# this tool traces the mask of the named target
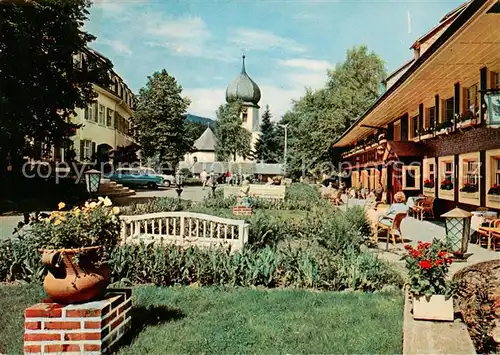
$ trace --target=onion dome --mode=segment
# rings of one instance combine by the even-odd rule
[[[241,100],[244,104],[248,104],[257,106],[261,98],[261,94],[260,89],[256,83],[250,78],[246,72],[245,65],[245,57],[243,54],[242,59],[242,69],[240,75],[235,78],[229,85],[226,90],[226,101],[228,102],[234,100]]]

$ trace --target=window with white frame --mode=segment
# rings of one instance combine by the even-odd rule
[[[98,122],[99,124],[104,125],[105,123],[105,109],[104,105],[99,105]]]
[[[476,84],[468,88],[467,87],[466,96],[466,110],[467,110],[473,113],[476,113],[478,108],[478,88],[477,84]]]
[[[406,190],[416,190],[420,189],[420,166],[414,165],[410,165],[408,166],[403,166],[403,171],[402,169],[403,177],[403,189]]]
[[[468,193],[475,193],[479,191],[479,164],[477,159],[464,159],[462,163],[462,170],[463,172],[461,177],[462,185],[460,191]]]
[[[441,173],[440,190],[453,190],[454,188],[454,165],[452,160],[448,160],[446,161],[442,161],[440,165]]]
[[[82,141],[83,151],[83,158],[86,160],[90,160],[92,157],[92,142],[89,140],[84,140]]]
[[[108,127],[112,127],[113,125],[113,117],[114,111],[112,109],[108,108],[107,110],[106,125]]]

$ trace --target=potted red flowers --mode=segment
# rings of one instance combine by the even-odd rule
[[[408,271],[408,275],[409,291],[412,296],[413,314],[413,319],[454,321],[453,301],[452,296],[454,289],[452,282],[447,279],[449,267],[452,262],[450,255],[445,248],[437,239],[432,243],[427,243],[419,242],[416,248],[406,244],[405,248],[409,253],[402,258],[406,261],[406,267]]]

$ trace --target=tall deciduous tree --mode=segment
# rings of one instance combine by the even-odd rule
[[[283,146],[281,143],[281,137],[277,125],[271,121],[272,116],[268,104],[262,116],[262,122],[260,128],[260,136],[255,145],[254,157],[258,160],[267,163],[275,163],[279,162],[283,154]]]
[[[245,158],[251,156],[251,133],[242,127],[242,120],[241,115],[243,107],[241,101],[232,101],[220,106],[217,112],[217,117],[215,133],[217,139],[216,148],[217,160],[227,160],[232,159],[236,160],[238,156]]]
[[[193,140],[187,133],[187,128],[185,124],[185,113],[190,103],[189,99],[181,96],[182,88],[173,76],[171,76],[165,69],[148,77],[148,81],[145,87],[141,88],[139,93],[134,120],[134,134],[137,141],[141,146],[142,155],[147,158],[158,157],[160,164],[167,162],[175,166],[184,155],[192,149]]]
[[[4,173],[6,157],[10,155],[15,169],[21,155],[26,151],[28,141],[34,140],[51,145],[63,146],[74,133],[76,126],[69,121],[76,107],[81,108],[87,107],[96,96],[92,89],[92,82],[105,87],[110,83],[108,71],[112,66],[110,62],[96,56],[89,55],[84,63],[76,64],[73,55],[86,51],[86,45],[96,38],[82,30],[84,23],[88,16],[89,0],[29,0],[22,2],[1,2],[0,7],[0,165],[1,169],[0,176]]]
[[[380,94],[380,83],[386,76],[383,61],[374,53],[368,51],[366,46],[352,48],[348,50],[345,62],[339,64],[327,73],[328,80],[325,87],[315,91],[308,89],[303,97],[293,103],[292,109],[284,115],[282,123],[289,123],[288,134],[288,170],[295,175],[318,168],[321,164],[333,162],[337,158],[331,148],[333,142],[364,112],[373,104]]]

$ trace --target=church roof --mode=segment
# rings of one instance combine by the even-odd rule
[[[211,127],[207,127],[207,128],[203,133],[194,143],[194,147],[195,147],[197,151],[215,151],[215,147],[216,139],[215,135],[210,128]]]
[[[241,72],[229,85],[226,90],[226,101],[236,100],[240,100],[245,103],[250,104],[257,105],[261,98],[261,94],[260,89],[256,83],[250,78],[246,72],[245,65],[245,56],[243,56],[242,68]]]

